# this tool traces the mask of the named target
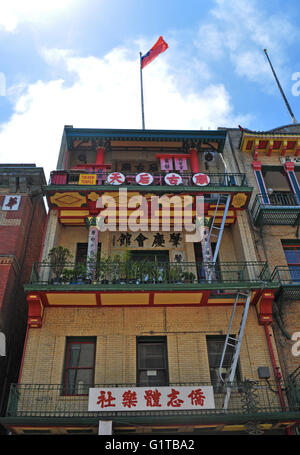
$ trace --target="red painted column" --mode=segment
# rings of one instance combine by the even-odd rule
[[[274,374],[279,398],[283,412],[284,411],[286,410],[286,406],[281,386],[281,378],[282,378],[280,373],[279,368],[276,364],[275,356],[271,340],[271,335],[270,333],[268,324],[264,324],[265,333],[268,346],[272,364]]]
[[[193,149],[190,149],[190,159],[191,169],[192,173],[199,173],[200,171],[199,164],[198,160],[197,151],[195,148],[191,148]]]
[[[95,164],[102,165],[100,164],[104,164],[104,147],[99,147],[95,150],[97,151],[96,157],[96,161]]]

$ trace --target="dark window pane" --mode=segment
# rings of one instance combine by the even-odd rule
[[[218,336],[207,336],[207,348],[211,379],[212,383],[216,383],[220,380],[219,375],[219,370],[226,337],[222,335]],[[227,375],[232,364],[233,357],[234,353],[234,346],[228,346],[223,361],[221,372],[222,378],[225,379]],[[238,365],[235,378],[238,382],[240,379],[239,364]],[[235,335],[231,335],[231,337],[235,337]],[[232,340],[231,343],[235,343]]]
[[[163,385],[168,385],[167,358],[166,340],[161,337],[158,341],[156,337],[144,337],[148,340],[138,340],[137,347],[137,384],[140,386]]]
[[[93,365],[94,353],[94,344],[86,343],[81,343],[79,344],[71,344],[70,346],[68,367],[92,367]]]
[[[146,344],[140,346],[139,355],[140,364],[140,368],[164,368],[165,366],[164,351],[164,345],[159,344],[155,345],[150,345]]]

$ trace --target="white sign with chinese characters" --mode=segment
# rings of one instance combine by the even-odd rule
[[[2,209],[4,211],[17,211],[19,208],[21,200],[21,196],[19,195],[6,195],[3,202]]]
[[[151,411],[156,410],[190,410],[215,409],[213,386],[206,386],[196,385],[194,386],[182,386],[178,387],[174,386],[142,387],[135,387],[90,388],[89,393],[88,411],[92,412],[107,411],[143,411],[147,410]]]

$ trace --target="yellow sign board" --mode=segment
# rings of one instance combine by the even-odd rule
[[[84,185],[96,185],[96,174],[80,174],[79,179],[79,184]]]

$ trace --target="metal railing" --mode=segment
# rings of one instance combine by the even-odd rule
[[[88,401],[89,385],[82,386],[71,395],[66,395],[64,386],[55,384],[11,384],[6,417],[93,417],[101,414],[101,409],[97,412],[88,412]],[[232,385],[231,397],[226,414],[238,415],[258,415],[264,413],[278,413],[282,415],[286,412],[300,412],[300,397],[298,388],[287,382],[281,381],[281,387],[285,400],[285,409],[282,408],[276,387],[275,381],[248,381]],[[223,404],[227,386],[222,387],[200,381],[196,383],[169,384],[169,386],[214,386],[214,393],[215,408],[211,409],[187,411],[153,411],[158,415],[171,415],[175,412],[176,416],[181,413],[209,415],[224,415]],[[90,386],[94,388],[136,387],[136,384],[102,384]],[[139,415],[147,415],[148,411],[135,411]]]
[[[103,285],[140,284],[204,284],[208,282],[212,284],[219,283],[263,283],[271,281],[271,276],[267,262],[225,262],[221,263],[205,262],[175,262],[171,263],[163,262],[162,263],[145,261],[137,262],[132,261],[124,262],[118,262],[109,259],[105,260],[100,260],[93,264],[74,263],[54,264],[43,262],[34,264],[31,275],[30,284],[42,284],[47,285],[52,284],[99,284]]]
[[[300,287],[300,264],[299,266],[295,265],[295,266],[291,265],[289,266],[276,266],[273,271],[271,275],[271,279],[274,280],[279,281],[280,284],[285,285],[299,285]]]
[[[263,194],[257,194],[250,210],[252,218],[255,224],[287,225],[294,225],[299,222],[300,208],[300,202],[298,198],[295,194],[288,192],[281,192],[283,193]]]
[[[115,171],[109,171],[96,172],[81,170],[76,170],[64,171],[61,170],[57,171],[52,171],[50,175],[49,185],[75,185],[79,184],[79,179],[81,174],[92,174],[96,175],[96,185],[102,185],[109,184],[107,182],[107,178],[110,173]],[[242,173],[212,173],[206,174],[209,178],[209,184],[206,186],[219,187],[247,187],[248,185],[246,175]],[[157,173],[150,173],[153,177],[153,181],[150,186],[168,186],[164,179],[166,173]],[[194,186],[193,179],[194,174],[186,172],[180,173],[182,180],[181,186]],[[136,182],[136,175],[139,173],[129,173],[121,172],[125,177],[125,182],[121,185],[138,185]]]

